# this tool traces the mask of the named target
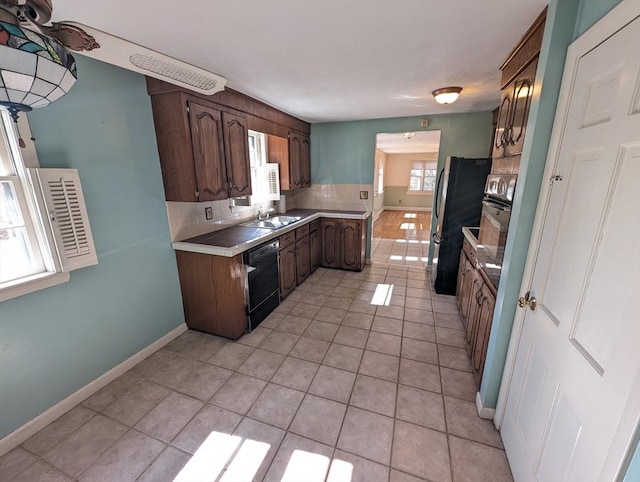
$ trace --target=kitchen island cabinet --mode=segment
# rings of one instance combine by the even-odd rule
[[[176,251],[177,264],[182,294],[185,322],[190,328],[232,339],[238,339],[247,330],[246,300],[245,302],[246,272],[241,254],[231,257],[220,256],[182,251]]]

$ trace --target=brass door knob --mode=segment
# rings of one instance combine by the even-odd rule
[[[518,303],[518,304],[520,308],[524,308],[528,306],[531,310],[531,311],[535,311],[535,310],[537,306],[537,301],[535,297],[530,296],[530,292],[527,292],[524,296],[519,298]]]

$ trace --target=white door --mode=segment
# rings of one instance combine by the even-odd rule
[[[528,306],[522,325],[502,423],[502,436],[515,481],[580,481],[613,480],[625,455],[629,441],[640,416],[640,30],[640,20],[634,15],[627,20],[633,21],[589,51],[576,56],[564,78],[565,108],[556,118],[549,161],[555,164],[552,174],[557,176],[539,208],[544,215],[538,247],[529,251],[532,270],[530,296],[536,298],[537,306],[533,312]]]

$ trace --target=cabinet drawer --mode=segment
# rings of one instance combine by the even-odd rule
[[[475,264],[476,258],[476,251],[467,239],[463,239],[463,251],[470,260],[471,260],[472,264]]]
[[[307,224],[295,230],[295,239],[300,239],[305,237],[309,235],[310,229],[309,224]]]
[[[309,228],[309,232],[313,232],[318,230],[320,227],[320,219],[317,219],[308,224]]]
[[[296,232],[292,231],[283,235],[279,238],[280,244],[280,249],[290,245],[295,241],[296,237],[295,233]]]

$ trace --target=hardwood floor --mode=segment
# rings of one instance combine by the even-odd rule
[[[424,267],[428,259],[431,219],[431,212],[405,210],[407,211],[384,211],[373,224],[373,240],[371,258],[372,262],[385,264]]]
[[[373,238],[414,240],[423,241],[428,241],[430,237],[431,219],[431,211],[385,211],[378,217],[373,226]]]

